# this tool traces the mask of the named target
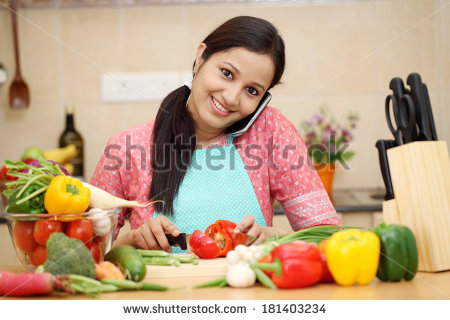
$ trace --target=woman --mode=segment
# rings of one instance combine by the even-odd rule
[[[175,90],[164,99],[155,120],[125,131],[111,138],[93,176],[91,183],[117,196],[138,201],[161,200],[150,207],[122,211],[118,227],[123,225],[124,216],[128,215],[133,230],[115,240],[114,245],[127,244],[142,248],[171,250],[165,234],[179,235],[180,231],[190,234],[196,229],[204,230],[217,219],[226,219],[238,223],[236,230],[257,237],[253,244],[259,244],[270,236],[287,234],[287,230],[272,228],[274,198],[280,202],[294,230],[325,224],[341,224],[315,170],[308,160],[305,146],[295,127],[277,110],[269,107],[258,106],[266,92],[280,81],[285,67],[284,43],[274,26],[265,20],[253,17],[242,16],[230,19],[213,31],[199,46],[193,68],[193,81]],[[255,120],[245,132],[233,132],[247,123],[250,117]],[[256,120],[252,115],[262,110]]]

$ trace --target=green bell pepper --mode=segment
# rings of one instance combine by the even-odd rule
[[[31,213],[35,214],[40,213],[45,213],[47,212],[44,205],[45,189],[42,188],[42,186],[35,184],[31,184],[19,195],[22,189],[16,189],[8,198],[9,204],[6,208],[6,212],[13,213]]]
[[[394,224],[388,225],[384,222],[382,222],[372,230],[377,234],[380,239],[381,245],[381,253],[377,273],[377,277],[383,281],[399,281],[403,279],[409,280],[413,279],[417,271],[418,263],[418,253],[416,241],[414,235],[408,227]]]

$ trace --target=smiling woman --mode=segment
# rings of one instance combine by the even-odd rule
[[[132,230],[116,240],[114,245],[128,244],[146,249],[158,249],[171,250],[165,234],[179,236],[180,230],[189,234],[198,229],[204,230],[216,220],[223,219],[237,222],[236,230],[255,237],[254,244],[259,244],[269,236],[287,234],[287,230],[272,227],[274,199],[281,203],[294,231],[317,225],[341,223],[308,157],[304,143],[294,126],[277,110],[266,106],[270,98],[268,90],[278,84],[284,72],[285,60],[284,43],[277,30],[270,22],[256,17],[240,16],[226,21],[205,38],[197,48],[192,82],[173,91],[163,100],[155,120],[120,133],[111,138],[92,178],[93,184],[117,196],[142,202],[149,200],[161,200],[152,207],[123,210],[119,226],[123,225],[124,215],[129,215]],[[234,131],[237,124],[246,130]]]

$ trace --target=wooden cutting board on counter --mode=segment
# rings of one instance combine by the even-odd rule
[[[146,277],[147,279],[156,278],[165,278],[188,277],[202,277],[213,276],[222,277],[226,274],[228,267],[228,262],[226,258],[217,258],[215,259],[198,259],[199,263],[196,265],[188,263],[181,263],[178,267],[174,266],[165,266],[147,265],[147,272]]]

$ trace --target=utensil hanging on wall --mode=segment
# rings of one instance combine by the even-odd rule
[[[16,74],[10,86],[9,91],[9,101],[10,107],[16,109],[27,108],[30,103],[30,96],[29,89],[21,74],[20,65],[19,52],[17,20],[17,5],[16,0],[10,0],[10,6],[11,16],[13,32],[14,50],[15,56]]]

